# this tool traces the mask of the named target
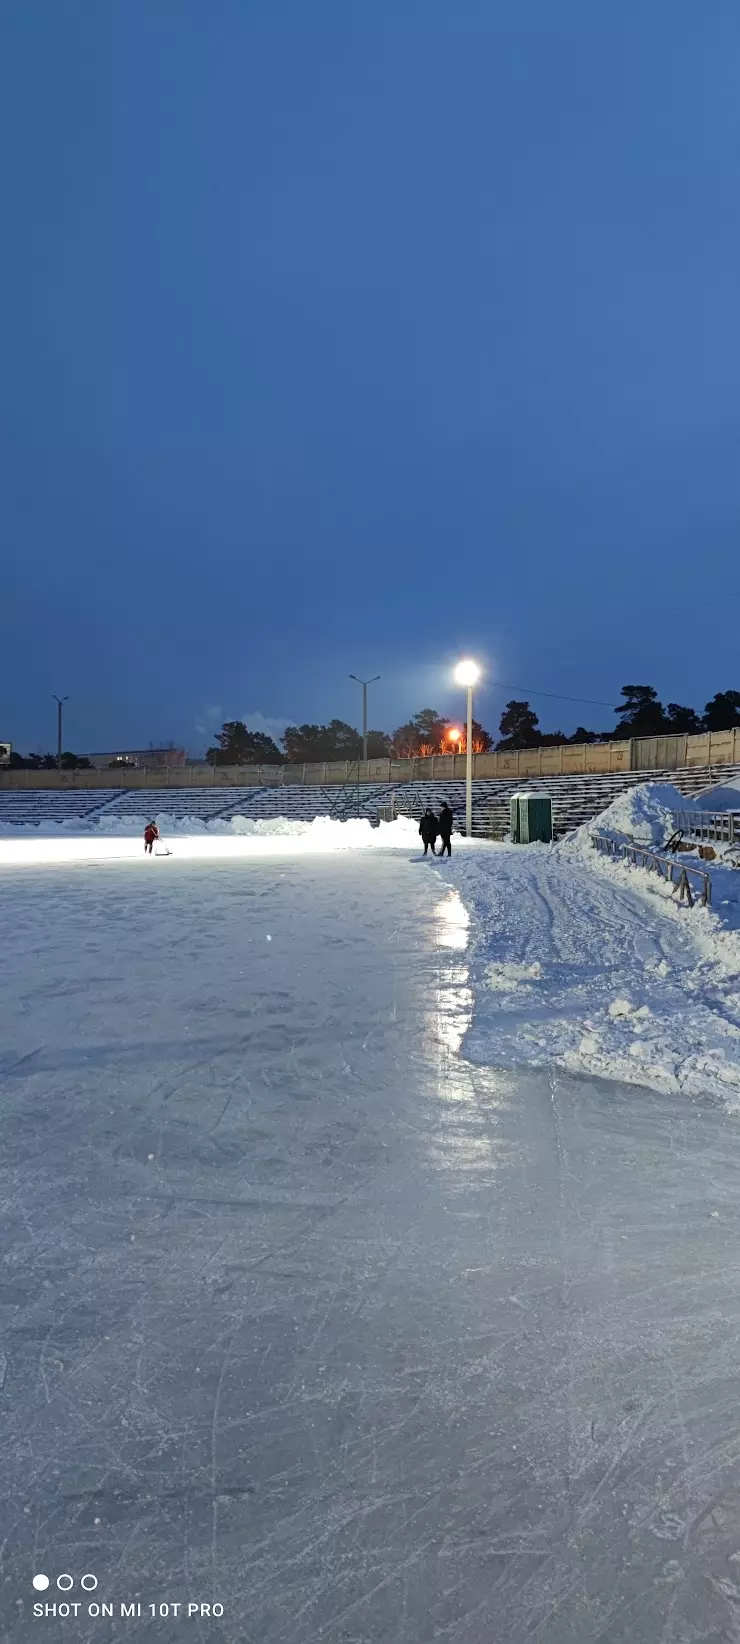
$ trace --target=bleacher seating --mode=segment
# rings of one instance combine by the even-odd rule
[[[44,825],[52,823],[83,821],[87,822],[121,797],[121,790],[113,788],[11,789],[0,790],[0,825]]]
[[[375,822],[380,808],[389,807],[394,796],[399,812],[418,818],[427,804],[437,811],[445,797],[450,801],[459,827],[464,826],[465,782],[444,780],[434,782],[359,784],[312,786],[291,785],[256,788],[147,790],[146,805],[143,794],[134,795],[137,815],[150,806],[153,816],[197,816],[204,819],[241,815],[256,819],[286,817],[305,820],[324,815],[339,819],[360,816]],[[552,796],[554,827],[557,837],[595,816],[625,790],[647,780],[671,782],[689,797],[705,788],[710,782],[725,780],[735,766],[689,768],[683,771],[637,772],[524,779],[479,779],[473,785],[473,831],[480,837],[501,837],[508,830],[510,796],[520,790],[549,792]],[[108,813],[125,814],[116,800],[107,807]],[[131,795],[126,795],[126,809],[131,812]]]
[[[193,787],[135,790],[34,789],[0,791],[0,825],[80,820],[88,825],[99,817],[156,816],[163,821],[191,816],[206,821],[241,815],[253,819],[287,817],[306,821],[320,815],[340,819],[361,816],[374,822],[382,808],[389,807],[394,796],[399,813],[418,818],[427,804],[437,811],[444,799],[449,799],[459,828],[465,824],[465,782],[445,779],[394,785],[390,783],[311,786],[293,785],[265,787]],[[473,785],[473,831],[477,836],[501,838],[508,829],[510,796],[519,790],[548,792],[552,795],[554,831],[557,837],[595,816],[624,791],[644,781],[670,782],[689,798],[711,785],[738,775],[738,766],[723,765],[667,771],[558,776],[524,779],[478,779]]]
[[[257,793],[261,793],[263,789],[216,786],[210,787],[181,787],[120,790],[104,808],[104,814],[109,816],[166,817],[181,818],[191,816],[204,821],[217,817],[246,813],[243,806]]]

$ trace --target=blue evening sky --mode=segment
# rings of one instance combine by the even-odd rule
[[[4,0],[0,8],[0,104],[2,363],[0,370],[2,582],[0,733],[22,750],[55,744],[54,693],[69,693],[66,744],[78,750],[170,739],[201,749],[216,719],[248,715],[252,722],[359,717],[359,692],[346,675],[379,673],[370,722],[390,729],[422,705],[455,711],[448,664],[463,651],[483,658],[488,673],[479,716],[495,730],[509,682],[613,703],[623,682],[654,682],[663,697],[700,706],[718,688],[740,687],[737,598],[740,575],[740,95],[740,7],[736,0],[456,0]],[[544,728],[613,724],[609,710],[532,698]]]

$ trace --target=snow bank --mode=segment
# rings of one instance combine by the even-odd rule
[[[599,831],[654,847],[664,845],[672,830],[672,811],[691,809],[691,802],[670,784],[644,783],[623,794],[602,813],[551,848],[500,846],[497,858],[455,858],[449,870],[470,911],[476,1012],[465,1050],[472,1059],[500,1065],[550,1066],[696,1097],[713,1096],[740,1114],[740,873],[718,861],[705,865],[712,882],[712,907],[680,905],[668,882],[624,861],[597,853],[592,840]]]
[[[417,823],[405,817],[373,827],[367,819],[350,819],[343,822],[320,816],[307,823],[283,818],[267,820],[235,817],[227,824],[220,818],[218,830],[198,819],[162,818],[161,839],[154,858],[216,860],[220,858],[318,853],[345,850],[402,850],[415,855],[420,849]],[[139,861],[147,870],[153,858],[144,855],[143,831],[147,818],[107,819],[107,827],[72,833],[61,825],[52,832],[24,828],[0,839],[0,865],[24,866],[58,863],[117,861]],[[457,839],[455,844],[467,851],[485,851],[493,848],[488,841]]]
[[[272,819],[250,818],[235,814],[231,818],[221,817],[206,820],[193,816],[174,817],[166,813],[154,815],[162,837],[209,835],[220,837],[236,834],[248,837],[296,837],[306,834],[313,824],[309,821],[281,817]],[[97,822],[93,822],[86,831],[116,837],[141,836],[147,823],[153,818],[149,815],[102,816]],[[81,831],[78,824],[73,831]]]
[[[597,854],[593,846],[593,837],[602,832],[657,848],[664,845],[673,829],[671,813],[675,810],[708,809],[707,795],[700,795],[692,803],[669,784],[643,784],[620,797],[600,814],[554,846],[554,854],[569,859],[578,858],[582,866],[606,879],[671,908],[676,906],[674,887],[656,875],[621,859]],[[732,860],[733,848],[714,841],[715,859],[707,862],[699,860],[697,840],[697,850],[677,856],[676,862],[700,868],[708,874],[712,884],[711,911],[717,933],[740,930],[740,870],[726,863]],[[725,791],[740,800],[740,791],[728,785]],[[679,907],[679,918],[689,914],[688,907]]]
[[[152,820],[156,821],[163,839],[196,836],[261,838],[314,836],[330,848],[340,848],[349,844],[397,844],[401,839],[418,841],[418,826],[412,819],[401,817],[391,824],[383,822],[375,829],[366,818],[339,821],[328,816],[305,819],[285,818],[253,818],[237,814],[205,820],[196,816],[177,816],[150,812],[95,816],[85,820],[76,819],[40,824],[2,825],[0,839],[58,839],[106,837],[141,841],[146,825]]]
[[[667,783],[644,783],[631,788],[620,795],[601,813],[575,830],[555,848],[570,853],[574,849],[592,854],[592,837],[599,832],[630,839],[647,846],[659,846],[665,843],[673,830],[671,813],[675,810],[687,810],[692,808],[692,802],[675,787]]]
[[[737,785],[730,783],[721,784],[703,791],[696,797],[694,802],[697,809],[709,811],[719,811],[728,810],[740,811],[740,780]]]
[[[740,930],[723,922],[728,909],[687,908],[672,900],[663,880],[596,854],[500,845],[486,857],[458,854],[438,872],[451,879],[470,913],[469,950],[476,1011],[463,1048],[469,1060],[499,1067],[559,1067],[575,1073],[646,1086],[662,1093],[714,1098],[740,1114]]]

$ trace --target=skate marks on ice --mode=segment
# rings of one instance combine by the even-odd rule
[[[90,1079],[42,1069],[5,1083],[1,1213],[3,1281],[2,1575],[3,1623],[13,1644],[36,1635],[25,1598],[32,1569],[94,1569],[113,1597],[219,1599],[227,1612],[203,1637],[280,1644],[346,1639],[612,1641],[732,1637],[737,1526],[737,1227],[733,1127],[723,1114],[631,1089],[473,1067],[458,1054],[471,1011],[466,913],[429,875],[356,863],[298,866],[281,882],[229,868],[215,880],[193,869],[126,907],[122,926],[103,903],[62,900],[58,935],[44,948],[34,896],[18,905],[12,988],[27,992],[41,952],[49,983],[67,967],[90,986],[89,1038],[143,1047],[141,1060],[104,1058]],[[45,1017],[47,1044],[73,1052],[87,1021],[59,1001]],[[264,1038],[236,1013],[273,992],[285,1034]],[[32,1010],[3,1024],[14,1057],[41,1041]],[[159,985],[139,961],[159,923]],[[90,1619],[74,1634],[94,1644],[114,1636]],[[42,1625],[51,1644],[66,1636],[52,1620]],[[170,1635],[140,1622],[141,1638]]]

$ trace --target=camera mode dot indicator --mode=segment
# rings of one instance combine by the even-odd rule
[[[35,1590],[40,1591],[44,1591],[49,1587],[50,1583],[49,1577],[43,1573],[39,1573],[33,1577],[32,1584]]]

